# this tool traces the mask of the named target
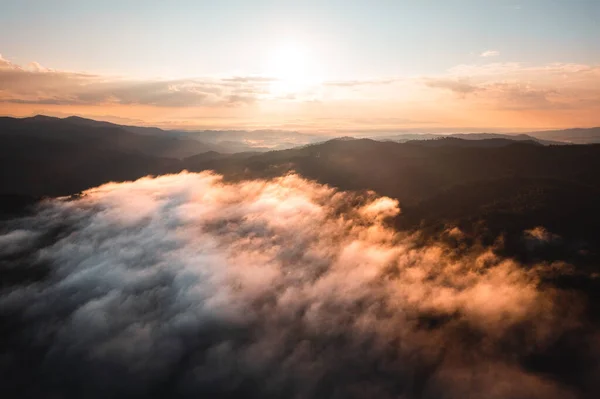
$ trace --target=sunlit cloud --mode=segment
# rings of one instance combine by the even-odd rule
[[[496,57],[500,55],[500,52],[495,50],[487,50],[480,54],[480,56],[485,58],[490,57]]]
[[[453,68],[445,75],[435,78],[428,78],[424,80],[425,85],[452,93],[472,109],[484,109],[500,111],[567,111],[571,116],[576,113],[581,116],[571,120],[571,125],[576,120],[587,120],[587,125],[600,124],[600,120],[595,116],[600,108],[600,66],[593,66],[574,64],[551,64],[543,66],[532,66],[519,63],[492,63],[483,65],[461,65]],[[560,116],[555,112],[547,116],[549,120]]]
[[[481,89],[476,86],[469,83],[467,79],[446,79],[448,78],[441,79],[429,78],[425,80],[425,84],[429,87],[434,88],[445,89],[455,93],[462,94],[462,95],[475,92]]]
[[[24,67],[0,57],[0,112],[7,115],[24,116],[41,113],[59,116],[71,114],[114,120],[129,120],[169,128],[240,129],[295,129],[343,134],[363,130],[375,131],[405,129],[478,127],[488,129],[569,127],[600,125],[600,69],[597,65],[563,64],[530,65],[516,62],[458,65],[441,74],[424,76],[400,76],[337,80],[311,80],[296,76],[243,75],[172,79],[137,79],[55,70],[34,62]],[[371,120],[374,124],[353,123],[359,113],[362,120]],[[425,120],[431,123],[412,122]]]
[[[162,390],[183,395],[201,394],[253,397],[352,397],[355,392],[376,393],[378,398],[423,397],[426,393],[443,392],[442,397],[466,397],[575,398],[577,392],[544,374],[533,371],[522,359],[539,354],[578,325],[580,305],[576,298],[540,284],[540,275],[553,266],[542,264],[526,267],[496,254],[493,247],[454,248],[435,238],[424,243],[417,235],[397,234],[387,222],[400,212],[397,201],[370,193],[343,192],[291,175],[274,179],[226,183],[219,175],[184,173],[106,185],[88,190],[79,198],[46,200],[28,217],[11,221],[0,236],[0,259],[41,276],[38,280],[4,286],[0,294],[0,311],[28,322],[8,338],[14,343],[4,359],[27,356],[28,362],[1,362],[0,371],[8,364],[27,369],[21,375],[38,375],[36,385],[12,380],[31,393],[78,389],[82,397],[99,389],[108,397],[134,396]],[[456,228],[444,233],[453,240],[463,240],[463,234]],[[594,369],[582,374],[581,379],[593,379]],[[593,359],[599,354],[593,351],[585,355]]]
[[[202,79],[151,80],[138,80],[53,70],[43,67],[35,62],[24,68],[3,59],[0,62],[0,102],[26,104],[79,105],[148,105],[161,107],[228,106],[236,106],[254,102],[261,93],[265,92],[264,85],[272,80],[262,77],[235,77],[227,79],[206,78]]]

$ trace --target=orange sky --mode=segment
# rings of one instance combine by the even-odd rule
[[[165,128],[208,129],[277,129],[348,134],[418,129],[423,130],[456,129],[515,130],[599,126],[600,122],[600,66],[558,63],[538,66],[518,63],[489,63],[477,65],[461,65],[434,76],[383,77],[359,80],[302,80],[292,76],[218,76],[178,79],[136,79],[80,72],[54,70],[38,64],[19,65],[0,57],[0,114],[20,117],[41,114],[60,116],[76,115],[121,123],[159,126]]]

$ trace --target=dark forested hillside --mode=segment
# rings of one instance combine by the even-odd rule
[[[372,189],[381,194],[399,198],[404,205],[414,204],[436,195],[458,185],[495,179],[521,177],[551,178],[573,181],[595,186],[599,185],[596,171],[600,169],[600,146],[542,146],[526,143],[515,143],[500,147],[429,146],[418,143],[388,143],[369,140],[333,140],[322,144],[296,149],[268,153],[249,158],[240,165],[240,173],[262,176],[270,176],[278,174],[285,170],[293,170],[307,177],[345,189]],[[213,167],[218,170],[229,166],[209,162],[185,165],[191,168]]]
[[[524,230],[541,226],[568,238],[568,256],[587,255],[590,261],[597,260],[596,248],[600,247],[600,210],[596,204],[600,202],[600,145],[572,146],[542,146],[530,143],[514,143],[500,147],[474,147],[423,145],[419,142],[400,144],[379,142],[368,140],[333,140],[323,144],[297,149],[268,153],[235,162],[212,161],[185,165],[191,170],[209,168],[237,177],[269,177],[290,171],[295,171],[306,177],[347,190],[369,190],[398,199],[403,212],[396,221],[399,229],[426,229],[439,232],[451,225],[460,225],[465,232],[493,241],[504,234],[519,242]]]
[[[483,220],[491,238],[506,232],[516,232],[542,225],[580,241],[583,247],[591,245],[598,234],[594,226],[600,225],[600,217],[595,205],[600,202],[600,145],[578,145],[544,146],[534,142],[499,139],[468,141],[455,138],[402,143],[337,139],[322,143],[288,150],[259,153],[224,154],[191,146],[183,139],[163,139],[135,134],[111,125],[84,126],[81,121],[41,117],[22,120],[0,119],[0,192],[13,206],[17,198],[69,195],[109,181],[133,180],[143,176],[178,172],[185,169],[191,171],[214,170],[229,179],[268,178],[291,172],[346,190],[370,190],[399,200],[403,211],[396,224],[401,229],[424,227],[439,230],[449,224],[461,224],[467,232]],[[200,152],[184,159],[162,156],[169,153],[170,141]]]
[[[62,144],[78,144],[87,146],[87,151],[101,150],[129,152],[161,157],[181,158],[203,152],[223,148],[191,139],[182,138],[154,128],[138,128],[133,131],[131,127],[73,117],[62,119],[44,116],[37,116],[30,118],[19,119],[13,118],[0,118],[0,142],[3,146],[10,145],[13,140],[26,138],[30,140],[29,148],[35,148],[35,141],[56,142]],[[146,133],[141,135],[140,131],[150,130],[152,134]]]

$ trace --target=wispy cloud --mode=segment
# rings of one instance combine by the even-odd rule
[[[472,84],[466,79],[439,78],[427,78],[423,80],[427,86],[433,88],[445,89],[453,92],[459,94],[463,95],[475,92],[482,89],[477,86]]]
[[[161,127],[182,128],[300,129],[308,131],[334,132],[343,134],[367,128],[355,120],[389,121],[394,117],[396,122],[375,122],[369,129],[388,130],[425,127],[409,121],[428,120],[432,126],[467,127],[479,126],[492,129],[511,120],[513,128],[569,127],[574,125],[591,126],[600,124],[600,65],[554,63],[541,65],[495,62],[459,65],[437,75],[421,76],[375,76],[371,78],[301,82],[288,81],[260,75],[240,75],[175,79],[136,79],[78,72],[57,70],[35,63],[22,66],[0,57],[0,113],[23,117],[36,113],[85,115],[91,118],[110,115],[114,118],[141,120]],[[521,112],[522,120],[514,119],[514,111]],[[202,122],[190,115],[201,115],[205,118]],[[543,125],[531,125],[532,121],[545,121]],[[524,112],[536,113],[534,119]]]
[[[487,50],[480,54],[481,57],[496,57],[500,55],[500,52],[495,50]]]
[[[516,110],[588,110],[596,104],[596,109],[600,104],[600,66],[593,66],[573,64],[552,64],[541,66],[531,66],[518,63],[492,63],[483,65],[461,65],[453,68],[444,76],[423,79],[424,84],[430,88],[445,89],[470,102],[473,107],[482,106],[495,109]]]
[[[138,80],[64,71],[52,70],[34,62],[26,67],[22,67],[0,57],[0,102],[22,104],[83,105],[105,105],[110,104],[133,105],[149,105],[161,107],[183,107],[204,106],[227,107],[248,104],[256,101],[260,94],[265,92],[265,86],[273,79],[262,77],[236,77],[220,79],[214,78],[197,78],[170,80]]]

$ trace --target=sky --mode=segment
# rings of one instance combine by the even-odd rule
[[[15,116],[42,114],[65,116],[73,114],[125,123],[189,129],[278,129],[343,133],[487,129],[500,131],[600,126],[600,0],[553,0],[337,1],[234,0],[208,1],[138,1],[0,0],[0,114]]]

